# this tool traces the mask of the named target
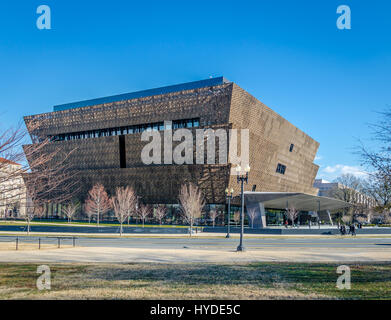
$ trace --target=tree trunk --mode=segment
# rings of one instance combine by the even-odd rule
[[[122,236],[123,230],[122,221],[120,224],[120,236]]]

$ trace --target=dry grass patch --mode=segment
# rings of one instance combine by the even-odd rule
[[[365,299],[378,298],[391,299],[391,264],[361,265],[351,265],[352,273],[352,290],[339,291],[334,284],[338,276],[335,264],[259,263],[227,264],[166,264],[135,263],[131,264],[56,264],[50,265],[52,277],[51,282],[52,288],[48,291],[38,291],[35,285],[37,264],[0,264],[0,298],[5,299],[328,299],[332,298]]]

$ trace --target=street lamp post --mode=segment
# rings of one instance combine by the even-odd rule
[[[139,198],[142,198],[142,196],[136,196],[136,200],[137,198],[135,208],[136,211],[135,214],[137,218],[138,207],[139,205]],[[138,225],[138,221],[136,217],[136,225]],[[128,218],[128,226],[129,224],[129,216]]]
[[[228,205],[227,226],[227,233],[226,238],[230,238],[230,204],[231,200],[233,197],[233,193],[234,189],[233,191],[232,187],[230,191],[228,188],[225,190],[226,198],[228,201]]]
[[[320,211],[320,200],[318,200],[318,210],[317,215],[318,227],[320,230],[320,221],[319,217]]]
[[[240,166],[239,165],[236,169],[237,173],[237,183],[241,183],[241,224],[240,243],[238,247],[237,246],[237,251],[241,251],[241,252],[245,251],[243,244],[244,224],[244,181],[247,185],[248,181],[248,176],[250,169],[249,165],[246,167],[245,172],[246,173],[242,174],[242,170]]]

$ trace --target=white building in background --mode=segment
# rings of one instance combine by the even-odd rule
[[[322,179],[315,179],[314,183],[314,187],[319,189],[318,194],[319,196],[332,197],[333,197],[333,190],[344,189],[348,188],[347,187],[340,183],[336,182],[330,182],[326,180]],[[374,198],[364,194],[356,190],[355,189],[353,194],[356,198],[354,202],[358,204],[362,204],[363,205],[367,208],[372,208],[376,206],[376,201]]]
[[[22,175],[22,166],[19,164],[9,160],[0,157],[0,218],[19,217],[25,215],[26,211],[26,189],[24,181]]]

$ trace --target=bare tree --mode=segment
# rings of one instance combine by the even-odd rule
[[[210,210],[209,215],[209,216],[212,221],[213,227],[215,227],[215,219],[216,221],[217,217],[221,216],[219,215],[221,214],[214,209],[212,210]]]
[[[106,213],[112,208],[112,204],[110,200],[106,191],[105,190],[103,184],[98,183],[93,186],[93,188],[88,192],[88,196],[85,203],[86,211],[93,214],[97,216],[97,226],[99,226],[100,217]]]
[[[139,207],[138,214],[142,221],[143,229],[144,227],[146,218],[151,214],[151,207],[148,205],[142,205]]]
[[[357,222],[362,224],[368,221],[365,217],[360,216],[356,218],[356,220]]]
[[[25,212],[23,216],[27,223],[27,232],[28,236],[30,234],[31,226],[31,222],[34,218],[38,212],[42,212],[42,209],[29,203],[27,203],[26,211]],[[27,201],[30,202],[31,200]]]
[[[30,225],[35,215],[35,213],[31,208],[27,208],[25,213],[24,216],[23,216],[27,223],[27,234],[29,234],[31,229]]]
[[[391,224],[391,216],[389,212],[387,212],[383,214],[383,217],[382,222],[385,224]]]
[[[350,206],[342,209],[343,215],[349,215],[353,217],[363,212],[364,208],[361,198],[363,191],[363,180],[358,178],[351,174],[344,174],[334,180],[337,184],[338,182],[338,186],[332,189],[328,192],[328,196],[344,201],[350,204]]]
[[[137,198],[134,191],[132,187],[126,186],[128,187],[116,188],[116,194],[111,200],[115,215],[120,224],[120,236],[122,236],[123,230],[123,224],[126,220],[132,213],[132,210],[136,204]]]
[[[155,208],[154,213],[155,217],[158,219],[160,226],[162,223],[162,219],[166,216],[167,212],[167,208],[163,205],[160,205]]]
[[[342,217],[342,219],[343,223],[348,224],[350,224],[352,221],[352,216],[346,215]]]
[[[201,191],[197,186],[192,183],[182,184],[179,194],[179,200],[181,207],[181,212],[184,218],[190,226],[190,235],[191,237],[193,225],[196,218],[201,218],[202,210],[205,204],[205,201]]]
[[[370,223],[372,219],[375,214],[375,212],[374,208],[372,208],[366,211],[365,212],[366,222],[369,223]]]
[[[12,197],[23,199],[26,205],[24,216],[28,223],[28,233],[30,228],[30,221],[37,215],[42,215],[47,202],[58,203],[71,199],[78,189],[77,180],[73,178],[77,175],[76,170],[71,170],[70,166],[67,162],[69,155],[74,151],[65,152],[55,145],[53,145],[48,137],[37,137],[31,135],[32,144],[28,144],[28,132],[20,126],[15,129],[9,129],[2,132],[0,128],[0,157],[4,160],[0,162],[0,186],[4,194],[12,194]],[[34,131],[39,128],[39,123],[30,123],[30,129]],[[23,181],[20,183],[15,183],[15,181]],[[62,156],[62,161],[57,157]]]
[[[136,223],[137,225],[137,220],[139,205],[139,199],[143,197],[135,195],[136,198],[133,206],[128,208],[129,212],[127,219],[127,224],[130,225],[130,218],[133,216],[137,217],[136,218]]]
[[[93,218],[94,214],[94,212],[89,211],[89,207],[88,207],[85,202],[83,205],[83,210],[86,214],[88,218],[88,222],[91,223],[91,219]]]
[[[297,217],[298,217],[299,211],[297,210],[293,207],[288,207],[290,208],[286,208],[286,213],[289,220],[291,220],[292,226],[292,227],[294,226],[294,222]]]
[[[26,130],[22,129],[21,124],[15,128],[1,129],[0,130],[0,184],[3,193],[9,192],[14,189],[19,187],[12,182],[19,177],[28,170],[28,166],[25,164],[24,166],[20,164],[25,161],[25,157],[23,153],[22,144],[26,142],[28,134]],[[17,169],[14,165],[18,165]]]
[[[365,180],[364,187],[366,193],[376,201],[375,206],[376,211],[381,212],[386,212],[390,210],[391,206],[391,176],[384,175],[378,171],[370,173],[368,179]]]
[[[35,215],[39,215],[43,214],[43,209],[49,203],[56,204],[65,202],[73,198],[79,189],[78,180],[76,179],[77,171],[72,169],[70,165],[67,161],[69,156],[73,151],[65,153],[56,146],[49,145],[50,140],[46,137],[43,141],[29,145],[23,146],[24,150],[29,166],[29,172],[24,173],[23,176],[27,191],[27,199],[26,218],[31,221]]]
[[[367,166],[368,176],[366,190],[376,201],[376,211],[382,213],[389,213],[391,208],[391,150],[390,146],[391,140],[391,106],[379,113],[379,119],[375,124],[371,124],[370,127],[372,130],[372,138],[376,143],[376,148],[371,150],[360,141],[357,152],[361,159],[363,165]]]
[[[233,219],[236,225],[237,226],[240,220],[240,211],[235,211],[234,214]]]
[[[249,208],[251,209],[247,209],[247,212],[251,222],[251,228],[253,228],[254,218],[255,220],[256,214],[256,209],[254,208]]]
[[[79,209],[80,207],[80,203],[77,201],[71,201],[71,202],[63,204],[62,208],[61,208],[63,213],[67,216],[68,222],[69,223],[70,223],[73,217]]]

